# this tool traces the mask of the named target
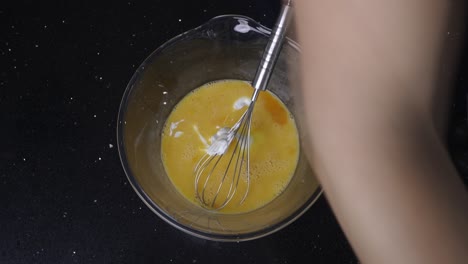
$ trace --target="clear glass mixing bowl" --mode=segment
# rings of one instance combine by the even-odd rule
[[[133,188],[149,208],[168,223],[181,230],[198,237],[220,241],[238,241],[254,239],[270,234],[286,226],[296,219],[310,207],[321,194],[321,190],[305,156],[302,152],[295,174],[284,192],[267,205],[251,212],[239,214],[224,214],[214,211],[209,211],[193,204],[184,198],[171,183],[163,167],[161,156],[161,133],[166,119],[175,105],[190,91],[211,81],[226,79],[252,80],[271,31],[248,17],[233,15],[214,17],[206,23],[174,38],[164,44],[151,54],[136,71],[129,83],[123,96],[119,111],[117,132],[118,148],[123,167]],[[288,38],[284,45],[272,76],[268,89],[275,93],[288,107],[296,117],[295,96],[291,91],[296,84],[295,68],[299,59],[299,46]],[[300,119],[296,118],[301,143],[305,138],[305,132]]]

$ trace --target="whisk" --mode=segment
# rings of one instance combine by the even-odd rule
[[[205,155],[201,158],[195,167],[194,171],[195,177],[195,192],[198,199],[205,207],[216,210],[224,208],[233,198],[236,194],[243,169],[245,170],[246,184],[246,189],[239,204],[244,202],[249,192],[250,186],[250,135],[252,115],[253,110],[260,91],[266,90],[274,66],[278,58],[285,35],[291,16],[292,9],[291,1],[286,1],[283,5],[279,16],[271,34],[252,84],[254,90],[248,107],[237,122],[230,128],[224,127],[218,130],[216,134],[211,138],[211,144],[208,148]],[[213,177],[213,174],[218,168],[222,159],[226,159],[227,165],[220,177]],[[214,192],[210,193],[210,198],[207,197],[207,190],[208,186],[214,186]],[[228,149],[234,147],[231,156],[227,155]],[[227,190],[227,194],[220,196],[222,188]],[[233,142],[235,137],[237,139],[234,146],[230,146]],[[230,187],[225,187],[226,183]],[[212,183],[217,180],[220,182]]]

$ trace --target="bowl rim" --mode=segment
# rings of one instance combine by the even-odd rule
[[[118,153],[123,169],[130,184],[135,192],[148,208],[160,218],[177,229],[196,237],[213,241],[226,242],[236,242],[252,240],[267,236],[280,230],[289,225],[300,217],[320,198],[323,191],[319,182],[317,188],[308,200],[293,213],[277,223],[255,231],[245,233],[233,234],[221,234],[204,232],[179,222],[172,216],[160,208],[148,195],[136,179],[132,172],[127,158],[124,140],[124,128],[126,123],[124,120],[126,114],[128,103],[128,99],[139,76],[140,69],[144,69],[145,65],[155,56],[166,48],[182,38],[195,32],[210,24],[212,21],[220,19],[237,19],[241,18],[253,23],[265,30],[257,32],[268,37],[271,30],[253,19],[244,15],[230,14],[226,14],[213,17],[202,24],[194,28],[173,37],[161,45],[146,57],[133,74],[125,89],[119,106],[116,131]],[[293,48],[300,52],[300,47],[297,42],[287,37],[286,40]]]

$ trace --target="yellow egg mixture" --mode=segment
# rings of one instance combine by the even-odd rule
[[[248,102],[254,90],[248,82],[236,80],[224,80],[206,84],[196,89],[184,97],[171,112],[165,124],[162,135],[162,159],[167,174],[172,182],[181,194],[190,201],[200,205],[200,202],[195,192],[195,177],[194,170],[198,162],[202,158],[210,144],[210,139],[221,127],[232,127],[248,107],[242,102]],[[250,144],[250,185],[248,194],[245,200],[241,202],[247,187],[246,167],[244,163],[233,199],[219,212],[228,213],[238,213],[247,212],[258,208],[270,202],[281,193],[288,184],[295,171],[299,155],[299,140],[295,121],[285,105],[270,91],[260,93],[254,108],[251,125]],[[235,139],[212,175],[205,191],[206,200],[212,201],[217,188],[233,150],[237,139]],[[214,205],[219,206],[227,195],[234,171],[230,169],[224,185]],[[207,168],[200,180],[199,191],[211,168]]]

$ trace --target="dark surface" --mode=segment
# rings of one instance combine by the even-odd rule
[[[271,28],[279,9],[278,3],[267,0],[247,1],[187,1],[177,0],[153,1],[68,2],[32,1],[28,4],[2,5],[0,11],[0,263],[298,263],[307,260],[314,263],[358,263],[323,196],[302,218],[280,231],[263,239],[239,243],[219,243],[194,238],[173,228],[154,215],[139,199],[128,183],[120,163],[116,146],[116,119],[121,96],[136,67],[156,48],[172,37],[205,22],[213,16],[229,13],[247,15]],[[455,123],[465,122],[464,99],[457,99]],[[452,145],[457,147],[457,156],[467,155],[455,136]],[[465,143],[463,126],[454,132]],[[467,166],[460,158],[461,166]]]

